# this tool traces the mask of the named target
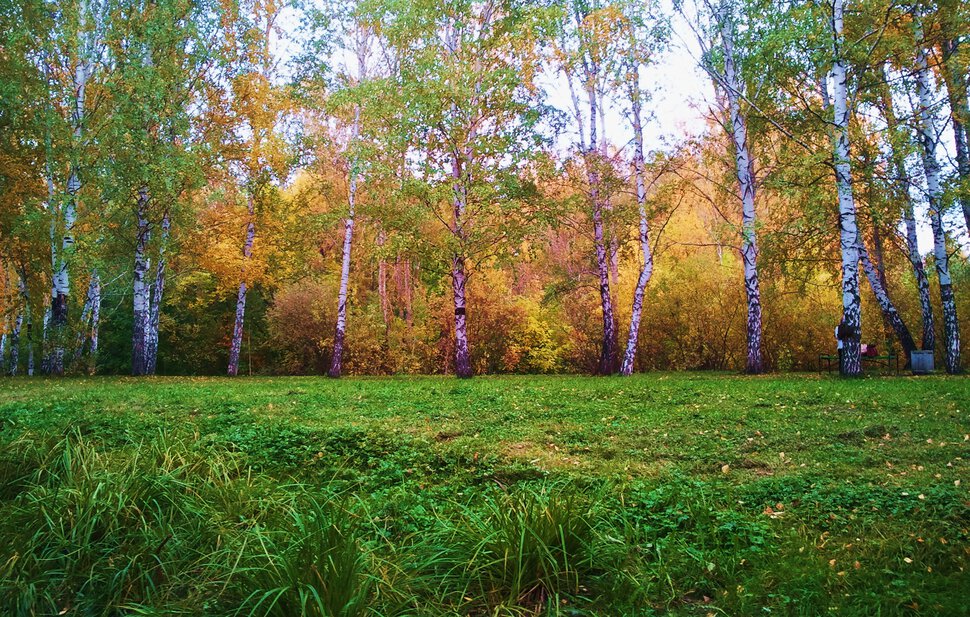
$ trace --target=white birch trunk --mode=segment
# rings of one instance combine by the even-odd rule
[[[167,211],[161,222],[161,232],[158,257],[150,309],[146,339],[146,374],[155,375],[157,364],[157,355],[159,336],[159,325],[165,285],[166,263],[165,254],[168,242],[170,230],[170,219]]]
[[[940,167],[936,157],[937,134],[933,114],[933,98],[925,50],[919,42],[916,54],[916,79],[920,109],[921,151],[927,186],[927,194],[929,205],[929,214],[934,240],[934,254],[936,270],[938,276],[944,322],[944,363],[947,373],[954,374],[960,372],[960,352],[959,329],[949,267],[949,257],[946,246],[946,234],[942,220],[942,210],[944,206],[940,184]],[[917,40],[923,38],[917,35]]]
[[[832,69],[834,117],[834,160],[839,206],[840,245],[842,262],[842,302],[843,310],[842,323],[845,334],[840,361],[840,373],[844,376],[862,376],[861,349],[861,307],[858,266],[860,258],[858,248],[860,244],[851,178],[848,104],[846,64],[843,58],[843,16],[846,0],[833,0],[832,29],[834,48],[834,63]]]
[[[88,327],[91,314],[93,309],[94,295],[94,291],[98,284],[96,270],[92,270],[92,274],[89,283],[81,315],[78,333],[76,338],[74,354],[74,362],[76,363],[81,359],[85,344],[88,339],[90,331]]]
[[[230,348],[227,372],[229,376],[236,376],[238,372],[239,356],[240,356],[244,323],[247,292],[246,274],[248,262],[251,258],[255,235],[255,209],[251,194],[247,202],[248,221],[247,232],[243,247],[243,264],[240,283],[238,290],[234,324]]]
[[[757,267],[758,249],[756,231],[756,210],[755,206],[756,188],[753,160],[750,153],[747,134],[747,122],[740,109],[740,98],[743,86],[737,72],[734,51],[734,33],[733,22],[726,3],[722,3],[718,18],[724,55],[724,83],[730,118],[730,134],[734,147],[736,174],[742,207],[741,250],[747,306],[746,331],[747,348],[745,373],[758,374],[764,371],[762,351],[762,310],[760,296],[760,285]]]
[[[20,310],[16,316],[10,336],[10,358],[8,372],[9,376],[17,376],[19,367],[20,339],[20,334],[24,318],[23,310]]]
[[[961,185],[957,195],[968,231],[970,231],[970,163],[970,152],[967,141],[967,128],[970,121],[970,105],[968,105],[967,78],[954,64],[953,59],[958,50],[960,41],[953,39],[943,41],[942,50],[944,58],[940,68],[947,94],[950,107],[958,175]]]
[[[871,288],[883,315],[886,321],[893,330],[902,348],[906,361],[907,366],[910,362],[911,354],[916,348],[911,334],[902,319],[890,297],[883,278],[875,264],[873,264],[864,245],[859,245],[860,260]]]
[[[354,112],[354,118],[351,133],[351,140],[347,148],[352,152],[349,161],[348,213],[345,222],[345,229],[342,255],[340,284],[338,294],[337,316],[331,364],[328,375],[334,378],[341,377],[342,361],[346,331],[346,321],[347,303],[352,252],[353,233],[355,224],[355,214],[357,194],[359,165],[356,153],[353,152],[360,129],[360,106],[356,105]]]
[[[147,188],[142,187],[139,191],[137,202],[137,232],[134,259],[133,294],[133,327],[131,369],[132,375],[139,376],[146,374],[146,329],[150,307],[150,293],[146,279],[149,266],[147,251],[150,233],[147,210],[149,199]]]
[[[639,62],[633,59],[630,79],[631,111],[634,135],[634,166],[636,185],[636,196],[639,214],[639,238],[643,262],[634,292],[627,344],[620,370],[620,375],[629,376],[633,371],[638,342],[639,329],[642,315],[644,292],[652,276],[653,268],[653,257],[649,239],[649,222],[646,207],[646,190],[642,123],[641,118],[641,94],[639,80]]]
[[[909,191],[912,181],[906,168],[904,155],[895,144],[901,142],[904,136],[899,126],[899,122],[894,110],[892,94],[888,86],[889,78],[884,65],[880,98],[891,144],[890,151],[890,162],[895,174],[895,191],[901,206],[901,217],[904,224],[904,235],[906,247],[906,254],[913,270],[921,309],[922,325],[921,350],[932,352],[935,348],[935,327],[929,282],[923,258],[918,245],[917,229],[912,200]]]
[[[3,324],[3,331],[0,335],[0,374],[6,373],[6,351],[8,334],[7,333],[7,328],[9,324],[9,318],[5,316]]]
[[[88,372],[93,375],[96,371],[97,365],[98,346],[99,338],[100,312],[102,298],[100,277],[98,271],[94,270],[92,274],[92,302],[91,323],[89,351],[89,363]]]
[[[455,371],[458,378],[468,378],[472,376],[467,330],[466,283],[465,258],[462,252],[464,241],[464,215],[467,203],[466,177],[462,173],[462,168],[457,155],[452,158],[453,192],[453,218],[454,232],[459,242],[459,249],[452,255],[452,289],[454,313],[455,341]]]

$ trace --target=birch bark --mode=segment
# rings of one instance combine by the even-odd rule
[[[946,246],[946,234],[942,220],[942,191],[940,185],[940,167],[936,157],[937,134],[933,114],[933,100],[926,51],[918,41],[916,55],[916,83],[919,102],[920,136],[921,152],[927,187],[927,194],[929,205],[929,216],[934,239],[934,251],[935,265],[939,283],[944,323],[944,363],[947,373],[954,374],[960,372],[960,352],[959,327],[949,267],[949,257]],[[923,39],[918,35],[917,40]]]
[[[840,359],[840,373],[844,376],[862,376],[861,354],[861,307],[858,266],[860,257],[858,248],[860,244],[851,178],[849,130],[849,113],[847,97],[847,73],[843,53],[843,17],[846,0],[833,0],[832,25],[834,60],[832,69],[834,117],[834,160],[838,197],[842,280],[843,330],[846,335],[843,341],[843,349]]]
[[[966,76],[958,67],[954,67],[954,59],[959,47],[959,40],[949,39],[942,42],[943,60],[940,67],[950,106],[958,174],[961,186],[957,198],[961,206],[967,228],[970,230],[970,174],[970,154],[967,141],[967,129],[970,122],[970,107],[968,101]]]
[[[133,324],[131,369],[132,375],[139,376],[146,374],[146,359],[147,327],[150,308],[150,293],[146,280],[149,264],[147,253],[150,231],[147,216],[149,197],[147,188],[143,187],[139,191],[136,208],[137,232],[134,259],[133,292]]]
[[[150,309],[146,339],[146,358],[145,367],[147,375],[154,375],[156,371],[159,334],[159,324],[165,284],[166,266],[167,265],[165,256],[170,232],[170,221],[169,214],[167,211],[162,217],[159,250],[152,296],[150,303]]]
[[[865,273],[878,304],[886,321],[893,330],[902,348],[908,366],[910,362],[911,354],[916,348],[912,336],[897,310],[888,293],[884,279],[880,274],[878,267],[872,262],[865,247],[861,244],[859,248],[860,259]]]
[[[747,134],[747,121],[740,109],[740,98],[743,86],[737,72],[734,50],[734,27],[727,2],[722,2],[718,18],[724,57],[724,74],[725,90],[730,118],[730,134],[734,147],[736,177],[742,205],[741,250],[747,306],[746,331],[747,347],[745,373],[758,374],[764,371],[762,348],[762,311],[760,295],[760,284],[757,266],[758,250],[757,242],[755,197],[756,189],[753,160],[750,153]]]
[[[649,223],[646,207],[646,187],[644,165],[643,138],[641,115],[641,94],[639,80],[639,64],[635,59],[631,66],[630,87],[631,111],[634,135],[634,168],[636,180],[636,196],[639,214],[639,238],[643,263],[641,267],[634,293],[627,344],[620,371],[621,375],[627,376],[632,373],[637,349],[639,329],[642,315],[644,292],[652,276],[653,268],[653,256],[649,239]]]
[[[891,91],[888,86],[889,76],[883,66],[883,82],[880,93],[880,100],[889,135],[892,142],[890,150],[890,162],[895,178],[895,191],[901,206],[907,257],[912,267],[917,287],[921,310],[922,324],[921,349],[932,352],[935,348],[935,327],[929,282],[924,263],[918,244],[917,229],[912,201],[909,191],[912,180],[906,168],[905,156],[896,144],[908,138],[901,129],[894,108]]]
[[[240,284],[238,289],[234,324],[230,348],[227,372],[229,376],[237,376],[238,368],[243,333],[247,292],[246,274],[248,262],[251,258],[256,230],[255,225],[255,209],[252,195],[248,195],[247,200],[247,210],[248,216],[247,231],[242,253],[243,261]]]

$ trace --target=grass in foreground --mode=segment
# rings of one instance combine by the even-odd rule
[[[970,504],[966,490],[970,389],[963,378],[873,379],[847,382],[809,376],[748,378],[697,373],[613,379],[559,377],[357,379],[90,379],[0,382],[0,614],[7,615],[634,615],[967,615],[970,584]]]

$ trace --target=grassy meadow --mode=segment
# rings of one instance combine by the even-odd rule
[[[370,615],[970,615],[970,380],[946,377],[841,379],[811,376],[747,377],[685,373],[640,375],[630,378],[549,377],[419,378],[199,378],[0,380],[0,615],[297,615],[347,617]]]

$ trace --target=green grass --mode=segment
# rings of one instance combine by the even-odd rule
[[[5,615],[639,615],[970,615],[970,504],[966,478],[970,446],[970,381],[959,378],[878,378],[850,381],[806,376],[750,378],[715,374],[653,374],[628,379],[575,377],[405,378],[328,380],[313,378],[0,380],[0,614]]]

